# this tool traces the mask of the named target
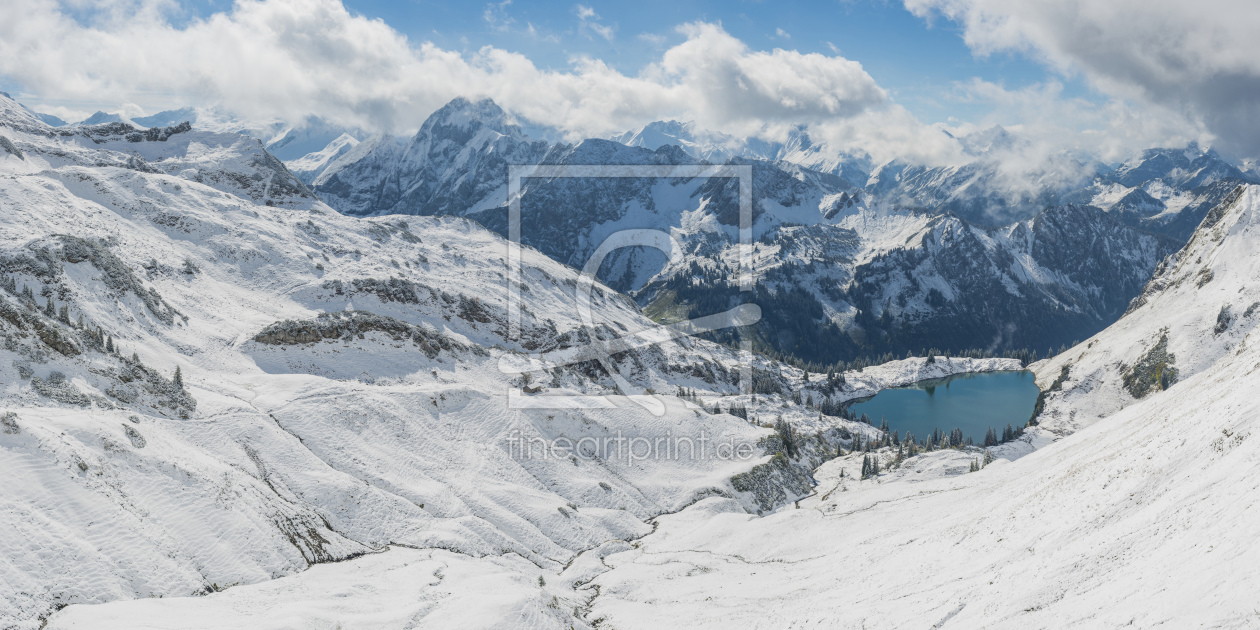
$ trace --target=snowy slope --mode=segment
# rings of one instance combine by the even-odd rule
[[[660,628],[907,627],[966,628],[1253,627],[1258,621],[1253,595],[1260,587],[1256,486],[1252,472],[1260,456],[1260,403],[1250,391],[1260,367],[1254,320],[1234,321],[1228,343],[1203,326],[1216,306],[1197,290],[1175,284],[1211,258],[1219,295],[1253,295],[1257,290],[1254,257],[1260,192],[1252,187],[1199,230],[1180,271],[1162,273],[1172,284],[1153,283],[1146,302],[1094,341],[1097,354],[1122,352],[1138,337],[1181,328],[1182,351],[1198,367],[1177,382],[1012,463],[999,459],[975,474],[957,470],[960,450],[922,456],[874,479],[857,480],[849,456],[821,465],[817,493],[760,518],[735,500],[713,496],[654,520],[655,530],[632,543],[610,542],[580,554],[557,575],[496,561],[488,576],[486,561],[396,550],[318,569],[304,574],[204,597],[113,603],[94,609],[73,606],[53,617],[50,628],[124,628],[146,619],[163,628],[280,627],[325,627],[379,624],[383,627],[557,627],[552,611],[577,606],[572,627]],[[450,608],[459,588],[479,578],[502,606]],[[1050,398],[1050,413],[1098,404],[1100,392],[1092,399]],[[410,577],[417,585],[404,593],[392,585]]]
[[[773,431],[730,414],[708,412],[675,396],[660,396],[658,414],[620,396],[605,399],[601,410],[510,407],[506,392],[529,384],[549,394],[616,394],[616,383],[590,361],[522,377],[499,369],[525,352],[564,350],[653,326],[628,299],[596,286],[594,332],[581,330],[573,302],[575,272],[531,249],[524,250],[522,338],[507,335],[504,239],[463,218],[344,217],[321,203],[252,137],[177,127],[143,130],[121,123],[64,129],[50,128],[9,99],[0,98],[0,256],[1,472],[13,485],[0,499],[0,527],[15,534],[0,541],[0,625],[32,629],[60,605],[207,593],[233,585],[253,584],[395,545],[449,550],[473,575],[458,597],[475,597],[478,573],[521,564],[555,573],[579,551],[650,532],[644,520],[708,496],[732,496],[751,507],[795,499],[813,461],[792,463],[793,487],[770,475],[753,491],[735,491],[730,479],[772,458],[760,444]],[[739,356],[723,347],[684,338],[609,359],[637,386],[667,393],[686,387],[711,398],[738,392]],[[513,455],[510,439],[650,438],[666,433],[754,445],[748,459],[695,458],[645,463],[624,457],[583,458]],[[756,368],[787,385],[778,365],[757,358]],[[830,430],[855,424],[833,417],[814,426]],[[784,398],[761,396],[767,414]]]
[[[1255,255],[1255,243],[1260,234],[1260,217],[1256,217],[1260,190],[1253,186],[1238,186],[1223,203],[1209,213],[1186,247],[1163,263],[1125,315],[1105,331],[1062,354],[1035,366],[1040,387],[1047,391],[1047,409],[1040,421],[1044,429],[1063,435],[1089,425],[1165,387],[1194,376],[1240,350],[1260,318],[1260,264]]]
[[[1217,302],[1253,299],[1259,288],[1255,266],[1257,189],[1252,188],[1200,230],[1177,268],[1161,275],[1169,285],[1152,291],[1145,304],[1102,334],[1080,360],[1077,348],[1064,359],[1096,365],[1127,361],[1166,326],[1185,375],[1174,386],[1127,405],[1109,404],[1112,413],[1074,434],[1012,463],[999,462],[977,473],[915,484],[847,478],[815,498],[766,518],[752,518],[722,499],[708,499],[677,515],[659,518],[659,529],[631,550],[606,556],[600,564],[612,568],[592,582],[593,607],[587,618],[620,628],[685,627],[929,627],[1252,627],[1257,621],[1253,595],[1260,586],[1254,538],[1260,531],[1252,470],[1260,454],[1255,437],[1260,405],[1250,391],[1260,368],[1260,348],[1252,337],[1256,320],[1240,318],[1220,334],[1214,333]],[[1075,398],[1070,389],[1046,402],[1051,414],[1095,409],[1115,393],[1117,373],[1090,373],[1096,388]],[[1200,289],[1191,279],[1210,261],[1215,278]],[[1038,370],[1047,374],[1062,361],[1057,359]]]

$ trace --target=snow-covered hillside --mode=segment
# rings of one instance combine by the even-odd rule
[[[1260,237],[1260,187],[1240,186],[1206,216],[1187,246],[1162,264],[1123,318],[1103,332],[1064,353],[1035,366],[1040,387],[1046,391],[1046,408],[1040,419],[1043,429],[1062,435],[1090,425],[1166,388],[1183,389],[1178,383],[1213,367],[1226,357],[1241,351],[1260,318],[1260,262],[1255,245]]]
[[[61,129],[47,126],[8,98],[0,98],[0,321],[1,469],[11,488],[0,501],[0,602],[0,625],[33,629],[60,606],[154,597],[189,596],[291,575],[318,564],[379,552],[391,546],[446,550],[425,560],[467,567],[456,601],[503,602],[478,591],[483,573],[514,572],[503,588],[559,570],[583,550],[649,533],[645,520],[709,496],[730,496],[752,510],[767,509],[809,493],[809,470],[846,443],[839,430],[861,434],[875,429],[795,405],[782,396],[760,396],[749,419],[699,407],[739,391],[740,362],[751,360],[758,378],[786,392],[803,373],[686,337],[607,359],[638,388],[689,396],[658,395],[656,411],[620,396],[594,400],[599,413],[539,395],[617,394],[616,384],[596,361],[588,361],[524,376],[500,371],[501,359],[586,345],[655,326],[626,298],[597,285],[593,298],[595,329],[581,329],[573,300],[576,272],[529,248],[523,252],[521,336],[511,337],[505,304],[507,243],[466,218],[352,218],[324,206],[253,137],[176,127],[141,129],[122,123]],[[746,446],[743,456],[640,460],[620,454],[522,455],[523,441],[590,439],[648,441],[664,434]],[[772,457],[770,414],[789,409],[819,434],[790,461]],[[840,388],[847,396],[909,382],[923,373],[911,365]],[[570,605],[530,611],[552,628],[578,624]],[[932,370],[933,374],[1012,366],[959,361]],[[485,608],[488,619],[515,619],[516,607]],[[509,390],[523,391],[524,405],[510,405]],[[522,602],[549,603],[531,590]]]
[[[816,492],[764,516],[754,516],[740,500],[715,495],[653,520],[653,531],[634,540],[606,542],[548,570],[511,559],[398,549],[204,597],[118,602],[96,608],[73,606],[52,617],[49,628],[136,628],[138,618],[163,628],[279,627],[352,627],[610,627],[625,628],[938,627],[1250,627],[1257,621],[1253,594],[1260,586],[1253,541],[1260,533],[1252,468],[1259,457],[1260,404],[1250,392],[1260,366],[1255,313],[1221,318],[1218,303],[1254,300],[1258,292],[1255,265],[1260,190],[1248,187],[1208,217],[1188,247],[1150,285],[1128,316],[1079,348],[1036,367],[1043,380],[1065,363],[1103,366],[1077,380],[1072,369],[1046,401],[1043,428],[1076,411],[1110,406],[1104,417],[1015,461],[996,460],[976,473],[958,471],[959,451],[941,451],[865,481],[854,476],[852,455],[821,464]],[[1149,393],[1136,402],[1118,390],[1126,379],[1121,364],[1134,364],[1167,329],[1166,353],[1176,354],[1177,378],[1160,382],[1160,370],[1144,370]],[[927,365],[911,360],[885,368],[898,376]],[[468,598],[472,590],[489,594],[489,600]]]
[[[685,627],[962,627],[1253,627],[1258,621],[1253,595],[1260,586],[1253,538],[1260,534],[1253,469],[1259,457],[1260,404],[1252,393],[1260,364],[1255,313],[1217,320],[1220,304],[1254,300],[1260,290],[1254,252],[1260,244],[1260,190],[1252,186],[1210,214],[1180,258],[1151,283],[1143,304],[1089,343],[1038,368],[1043,378],[1065,363],[1090,367],[1063,381],[1063,391],[1046,399],[1048,419],[1086,413],[1103,416],[1074,434],[1012,463],[999,461],[976,473],[917,484],[842,478],[815,497],[766,518],[749,517],[723,499],[708,499],[677,515],[659,518],[659,528],[630,550],[603,557],[604,572],[590,583],[593,606],[588,618],[620,628]],[[1135,402],[1120,389],[1127,379],[1117,364],[1142,365],[1140,357],[1166,333],[1180,369],[1174,383]],[[1139,372],[1157,380],[1158,369]]]

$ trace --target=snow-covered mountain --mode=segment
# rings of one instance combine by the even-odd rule
[[[1069,203],[1092,205],[1115,213],[1120,220],[1139,229],[1166,236],[1184,243],[1203,216],[1239,183],[1260,183],[1212,150],[1192,144],[1185,148],[1153,148],[1114,168],[1071,156],[1059,156],[1018,169],[1011,165],[1024,162],[1031,143],[999,125],[956,137],[946,132],[973,161],[960,165],[931,167],[895,159],[882,164],[872,164],[869,157],[840,152],[811,141],[807,130],[794,128],[785,142],[769,142],[755,138],[740,138],[699,128],[693,123],[661,121],[611,137],[614,141],[655,150],[665,145],[676,145],[694,157],[717,163],[736,157],[790,164],[840,176],[858,184],[885,204],[937,213],[951,213],[974,223],[995,227],[1033,218],[1048,206]]]
[[[997,229],[979,227],[952,217],[937,217],[902,248],[890,251],[856,268],[846,299],[858,309],[857,319],[869,336],[878,334],[900,352],[917,347],[966,346],[989,339],[989,347],[1044,348],[1088,337],[1117,319],[1142,287],[1152,271],[1176,246],[1170,241],[1134,231],[1093,207],[1055,206],[1030,219]]]
[[[735,158],[784,163],[838,176],[859,185],[864,184],[871,170],[870,156],[854,155],[846,152],[830,151],[827,147],[813,142],[804,128],[793,128],[784,142],[773,142],[755,138],[743,138],[700,128],[694,122],[656,121],[638,129],[613,135],[610,139],[622,144],[655,150],[667,145],[678,146],[695,158],[714,163],[722,163]]]
[[[351,146],[369,135],[363,130],[343,127],[316,117],[309,117],[296,124],[287,124],[278,120],[247,120],[212,108],[200,107],[185,107],[179,109],[162,111],[152,115],[123,119],[120,115],[100,112],[78,125],[93,125],[108,122],[123,122],[144,127],[157,128],[172,126],[188,121],[195,130],[223,133],[238,133],[251,136],[263,142],[269,153],[284,162],[293,162],[292,170],[309,184],[326,165],[346,151],[347,143]]]
[[[1203,219],[1187,245],[1161,265],[1123,317],[1098,336],[1036,367],[1046,395],[1046,410],[1039,419],[1044,427],[1065,435],[1215,367],[1233,353],[1245,351],[1256,323],[1260,321],[1260,289],[1256,282],[1260,268],[1254,252],[1260,229],[1256,216],[1260,203],[1260,187],[1239,185]]]
[[[1177,258],[1157,276],[1129,315],[1088,342],[1036,367],[1047,396],[1042,426],[1082,430],[1012,463],[999,460],[977,473],[908,485],[892,474],[859,481],[850,458],[836,459],[820,468],[818,495],[766,518],[750,517],[722,499],[707,499],[677,515],[660,518],[658,530],[635,546],[592,558],[584,579],[592,597],[590,617],[617,628],[688,627],[954,627],[1249,627],[1255,617],[1251,594],[1260,586],[1251,539],[1260,532],[1253,475],[1260,406],[1252,392],[1260,349],[1254,342],[1260,311],[1245,306],[1259,299],[1260,189],[1249,187],[1212,211]]]
[[[519,327],[508,308],[509,246],[502,237],[507,164],[686,164],[695,158],[674,143],[646,149],[601,139],[561,145],[531,139],[492,103],[452,102],[407,142],[380,136],[322,153],[315,189],[341,208],[329,207],[257,138],[180,123],[51,126],[6,96],[0,96],[0,475],[0,626],[18,628],[398,627],[570,628],[745,627],[1246,627],[1254,620],[1257,440],[1260,405],[1251,394],[1260,352],[1252,338],[1260,319],[1260,190],[1205,159],[1155,153],[1106,175],[1159,201],[1154,184],[1227,190],[1173,257],[1174,242],[1133,227],[1115,207],[1058,204],[1006,225],[981,225],[940,209],[908,210],[839,175],[790,162],[731,157],[754,177],[753,272],[763,348],[803,356],[835,338],[869,349],[1018,344],[1117,323],[1034,368],[1044,393],[1034,422],[1019,439],[985,451],[960,445],[917,455],[879,428],[823,413],[890,387],[961,372],[1018,369],[1020,361],[928,355],[840,373],[811,373],[654,324],[736,306],[737,208],[733,181],[532,178],[524,185]],[[579,265],[611,231],[642,227],[668,230],[686,251],[681,262],[632,250],[610,260],[592,291],[591,321],[578,316]],[[743,456],[660,456],[661,436],[726,444]],[[910,172],[909,180],[956,187],[961,172]],[[873,457],[885,473],[857,473]]]
[[[36,112],[25,105],[18,104],[24,109],[37,119],[44,123],[54,127],[64,126],[68,123],[55,115]],[[0,91],[0,94],[5,98],[12,100],[12,96],[6,92]]]
[[[539,571],[554,575],[580,551],[649,533],[648,519],[711,495],[736,497],[752,511],[766,511],[810,493],[809,470],[875,427],[832,417],[778,395],[740,396],[740,365],[750,361],[759,382],[785,392],[806,376],[798,370],[687,337],[531,372],[503,366],[529,366],[527,353],[576,353],[592,342],[656,328],[631,301],[597,284],[593,296],[594,327],[583,327],[573,304],[576,272],[531,249],[524,251],[520,338],[510,335],[505,279],[508,248],[501,237],[462,217],[346,217],[318,201],[256,138],[197,130],[189,124],[143,129],[123,123],[53,129],[6,97],[0,100],[0,335],[0,468],[12,489],[1,496],[0,618],[5,627],[40,628],[55,610],[71,605],[50,624],[78,624],[79,604],[205,594],[297,573],[318,564],[384,552],[392,546],[414,548],[463,576],[494,575],[520,599],[488,592],[476,577],[454,579],[444,588],[499,626],[526,610],[536,627],[586,626],[572,611],[584,598],[558,588],[538,590]],[[639,460],[618,455],[521,456],[521,440],[652,439],[665,433],[747,446],[747,457]],[[1012,360],[958,361],[926,370],[912,363],[854,375],[831,394],[852,397],[952,371],[1010,369]],[[777,416],[800,426],[799,443],[785,456],[780,435],[756,419]],[[625,397],[580,399],[621,392],[604,365],[619,372],[654,401],[646,406]],[[407,612],[439,624],[447,618],[440,608]],[[103,618],[89,605],[86,623],[99,626]],[[508,390],[522,392],[523,404],[511,405]],[[538,393],[561,396],[559,402],[530,398]],[[412,557],[390,551],[387,563]]]
[[[303,159],[309,161],[313,156],[335,153],[339,147],[347,145],[347,138],[357,141],[367,138],[369,134],[359,129],[350,129],[310,116],[300,124],[287,127],[281,132],[266,141],[267,150],[283,161],[288,162]]]
[[[894,159],[874,169],[866,187],[868,193],[876,196],[888,204],[904,208],[914,208],[935,213],[950,213],[977,224],[988,226],[1000,226],[1031,218],[1049,206],[1061,204],[1068,200],[1067,194],[1088,184],[1094,172],[1089,166],[1068,158],[1057,158],[1027,169],[1013,169],[998,156],[986,155],[972,162],[954,166],[925,166]]]
[[[331,164],[357,146],[360,140],[348,134],[344,133],[331,141],[320,150],[306,154],[301,157],[287,161],[286,166],[301,180],[310,186]]]
[[[3,228],[6,234],[2,380],[6,385],[0,460],[13,488],[4,495],[3,609],[16,627],[85,628],[337,627],[624,628],[695,627],[1248,627],[1256,588],[1254,464],[1260,405],[1249,392],[1260,353],[1252,338],[1260,318],[1259,187],[1235,188],[1148,284],[1123,318],[1091,339],[1034,368],[1045,392],[1038,424],[977,473],[965,473],[983,452],[947,449],[903,460],[892,447],[832,456],[875,428],[828,417],[777,394],[735,398],[756,418],[782,416],[792,429],[773,430],[707,409],[731,384],[735,353],[699,340],[674,340],[619,364],[638,384],[699,389],[699,398],[663,396],[663,417],[618,397],[600,412],[507,408],[504,390],[526,386],[550,393],[606,392],[611,383],[594,366],[541,373],[529,382],[499,371],[500,362],[584,339],[569,306],[575,273],[537,250],[525,248],[524,339],[504,335],[503,239],[461,217],[346,217],[299,193],[260,204],[220,177],[201,184],[162,162],[193,159],[171,141],[191,129],[132,143],[106,127],[64,136],[0,103]],[[1093,207],[1063,206],[999,230],[931,214],[884,212],[845,202],[830,220],[792,226],[784,220],[801,179],[754,164],[765,193],[755,268],[770,281],[782,267],[816,256],[878,264],[895,286],[895,260],[952,283],[950,255],[1002,270],[1022,294],[1052,269],[1088,295],[1128,276],[1099,277],[1099,250],[1144,257],[1159,243]],[[759,441],[759,458],[745,463],[512,458],[502,442],[512,429],[538,437],[678,434],[701,431]],[[958,370],[1010,368],[1012,361],[913,358],[846,374],[835,399],[849,400],[891,385]],[[600,286],[595,336],[650,325],[632,305]],[[758,359],[780,388],[813,398],[827,395],[828,379]],[[573,158],[626,154],[668,160],[677,154],[590,141],[568,149]],[[562,197],[565,182],[536,182],[540,201]],[[125,168],[131,147],[145,151],[153,171]],[[237,156],[217,168],[250,178],[250,160]],[[871,455],[888,471],[863,480],[856,470]],[[94,345],[100,337],[138,355],[126,360]],[[727,191],[711,183],[703,195],[720,209]],[[644,189],[655,203],[671,182],[647,182]]]
[[[1054,208],[1022,218],[1033,205],[1053,206],[1064,183],[1047,169],[1040,193],[1021,193],[993,160],[946,169],[886,163],[864,188],[839,175],[806,167],[777,155],[775,161],[729,157],[726,163],[752,165],[757,266],[755,277],[765,290],[755,297],[768,314],[762,325],[764,349],[822,364],[928,348],[1001,350],[1058,347],[1093,334],[1117,318],[1159,261],[1178,246],[1114,220],[1095,208]],[[711,148],[735,140],[708,135],[685,123],[655,123],[622,138],[636,146],[592,138],[575,145],[532,140],[494,102],[457,99],[435,113],[409,142],[381,136],[345,151],[312,182],[316,192],[333,207],[350,215],[449,214],[471,218],[501,234],[507,234],[507,164],[636,165],[697,163],[696,154],[718,156]],[[522,241],[558,261],[580,269],[602,241],[618,230],[646,228],[669,231],[687,251],[686,264],[669,266],[662,254],[652,249],[621,250],[605,261],[599,276],[613,288],[630,293],[655,316],[684,316],[699,304],[728,305],[741,298],[733,282],[738,253],[737,200],[733,182],[691,180],[559,179],[527,179],[522,190]],[[1004,141],[1003,131],[983,137],[989,147]],[[967,197],[956,192],[966,181],[978,192]],[[1094,244],[1081,257],[1074,239]],[[802,131],[794,151],[808,148]],[[992,216],[1015,217],[995,225]]]
[[[473,102],[460,98],[435,111],[408,142],[385,136],[378,136],[362,143],[331,164],[313,183],[325,201],[340,212],[354,216],[394,214],[428,215],[445,214],[461,216],[475,211],[487,203],[505,204],[508,164],[538,163],[550,149],[547,142],[530,140],[502,109],[489,100]]]
[[[89,126],[112,123],[130,122],[120,114],[116,113],[108,113],[101,111],[97,111],[87,118],[72,125],[76,126]]]
[[[1218,305],[1257,299],[1257,192],[1253,187],[1198,232],[1175,266],[1153,285],[1147,301],[1106,332],[1037,369],[1046,382],[1059,381],[1063,390],[1047,399],[1049,417],[1090,417],[1095,424],[1013,463],[999,461],[977,473],[916,484],[836,476],[843,459],[823,466],[818,496],[767,518],[748,517],[718,498],[702,502],[680,514],[659,519],[660,528],[634,548],[605,555],[593,570],[591,617],[618,628],[650,628],[665,623],[688,627],[909,627],[1154,627],[1158,626],[1247,627],[1255,615],[1249,594],[1259,586],[1249,539],[1257,534],[1252,474],[1260,409],[1249,388],[1260,353],[1251,338],[1260,318],[1240,315],[1218,334],[1215,322]],[[1123,390],[1125,378],[1115,370],[1094,371],[1117,360],[1133,366],[1165,336],[1185,371],[1167,391],[1154,390],[1138,402]],[[1195,278],[1210,269],[1215,279],[1199,288]],[[1071,364],[1070,374],[1060,380],[1060,367]]]
[[[1183,149],[1151,149],[1098,178],[1093,185],[1071,194],[1073,198],[1107,210],[1128,224],[1185,242],[1209,211],[1220,203],[1240,184],[1260,182],[1226,161],[1212,149],[1204,150],[1193,144]]]

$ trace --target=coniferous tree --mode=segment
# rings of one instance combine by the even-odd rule
[[[105,345],[105,351],[112,354],[115,350],[114,342],[113,341],[112,336],[108,336]]]
[[[173,384],[177,387],[182,390],[184,386],[182,378],[181,368],[177,366],[172,379]]]
[[[44,312],[46,316],[51,318],[56,317],[56,307],[52,297],[49,295],[47,302]]]

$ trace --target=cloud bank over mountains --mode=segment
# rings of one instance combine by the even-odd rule
[[[904,0],[907,8],[921,17],[943,16],[962,25],[965,42],[979,55],[1013,50],[1035,56],[1063,73],[1081,73],[1096,89],[1115,98],[1144,103],[1182,116],[1209,132],[1223,149],[1254,159],[1260,152],[1260,42],[1260,6],[1249,0],[1206,0],[1199,2],[1162,0]]]
[[[176,27],[169,16],[178,12],[165,1],[106,3],[87,21],[53,0],[19,0],[0,5],[0,73],[43,101],[118,103],[117,110],[136,112],[188,105],[216,106],[239,115],[297,121],[313,115],[342,125],[392,133],[412,132],[431,113],[454,97],[490,97],[523,121],[555,128],[572,138],[605,136],[656,120],[676,119],[737,135],[782,139],[792,127],[809,126],[811,137],[838,150],[865,150],[878,160],[894,157],[937,164],[965,160],[957,143],[940,131],[965,132],[999,122],[1026,138],[1039,154],[1085,150],[1109,158],[1160,143],[1219,140],[1238,155],[1260,155],[1260,132],[1242,128],[1249,113],[1255,117],[1258,55],[1239,55],[1257,44],[1209,46],[1218,25],[1225,36],[1246,39],[1227,19],[1197,20],[1172,3],[1155,11],[1110,9],[1045,2],[996,3],[985,0],[906,0],[907,9],[926,17],[941,15],[964,25],[966,41],[979,55],[1008,49],[1038,55],[1063,72],[1083,72],[1111,101],[1101,104],[1064,98],[1053,84],[1018,90],[980,81],[958,87],[955,97],[995,104],[994,120],[950,126],[917,120],[855,60],[788,49],[755,50],[713,22],[692,22],[676,27],[683,39],[631,76],[593,57],[573,57],[567,69],[540,68],[526,55],[490,46],[464,53],[409,39],[384,22],[351,13],[337,0],[240,0],[226,11]],[[1190,26],[1155,43],[1143,39],[1179,20]],[[1089,26],[1074,33],[1069,17],[1075,9]],[[1130,25],[1112,42],[1112,23]]]

